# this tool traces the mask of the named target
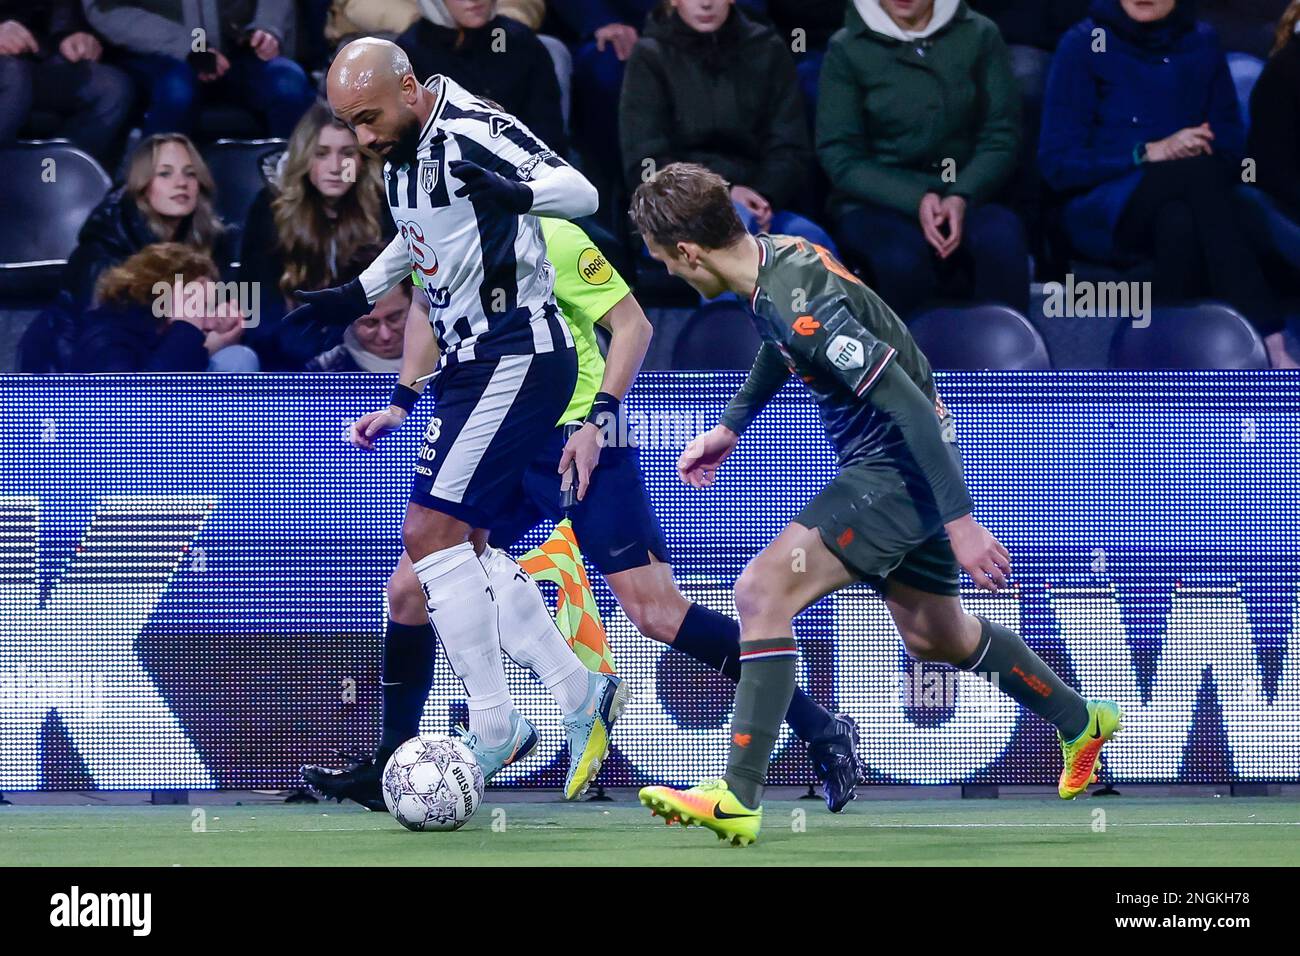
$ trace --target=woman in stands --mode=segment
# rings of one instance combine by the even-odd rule
[[[561,93],[554,62],[543,43],[528,26],[501,14],[494,0],[419,0],[421,17],[394,41],[407,53],[416,77],[423,79],[434,74],[446,75],[478,96],[492,100],[524,122],[531,132],[551,149],[564,155],[568,148],[561,106]]]
[[[238,303],[219,294],[216,286],[221,274],[210,256],[188,244],[173,242],[151,244],[102,274],[97,282],[94,306],[82,318],[69,372],[256,372],[259,368],[255,352],[240,343],[244,322]]]
[[[229,262],[225,228],[214,210],[215,187],[211,174],[192,142],[182,134],[158,134],[145,138],[130,156],[125,186],[109,194],[89,216],[78,237],[78,243],[65,270],[63,288],[70,293],[74,310],[88,307],[100,274],[147,246],[159,242],[179,242],[201,251],[219,263]]]
[[[1072,248],[1089,259],[1123,266],[1145,258],[1154,259],[1153,297],[1159,304],[1207,297],[1227,302],[1245,315],[1263,336],[1273,366],[1297,368],[1284,345],[1281,313],[1246,233],[1244,205],[1236,191],[1242,181],[1245,135],[1237,94],[1215,31],[1196,20],[1192,6],[1178,0],[1093,0],[1091,16],[1062,37],[1049,76],[1038,155],[1045,180],[1063,197],[1063,226]]]
[[[340,343],[343,329],[285,329],[281,321],[294,304],[291,298],[295,290],[315,290],[340,284],[368,264],[376,249],[391,237],[391,225],[385,209],[379,165],[359,148],[353,131],[335,118],[327,105],[319,101],[308,110],[294,130],[273,185],[268,185],[252,203],[243,231],[239,273],[241,283],[258,282],[260,321],[245,340],[261,355],[264,369],[299,370],[306,359]]]
[[[820,226],[792,210],[811,190],[814,158],[794,60],[785,42],[770,28],[748,18],[728,0],[667,0],[650,18],[628,61],[622,88],[618,121],[626,185],[632,191],[641,183],[649,162],[655,169],[679,160],[703,164],[730,181],[732,201],[750,231],[799,235],[835,251],[833,240]]]
[[[1004,304],[1026,314],[1029,308],[1030,266],[1025,229],[1018,216],[1002,202],[1017,162],[1020,139],[1020,97],[1008,52],[995,24],[957,0],[854,0],[848,6],[845,29],[832,38],[821,72],[817,117],[817,152],[832,182],[836,235],[847,258],[865,267],[875,291],[905,320],[936,300]]]

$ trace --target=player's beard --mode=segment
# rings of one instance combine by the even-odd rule
[[[415,113],[410,113],[408,123],[399,131],[397,140],[384,158],[395,167],[414,163],[418,150],[422,127]]]

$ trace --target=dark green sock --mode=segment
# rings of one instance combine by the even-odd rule
[[[749,808],[759,807],[770,758],[795,688],[798,649],[792,636],[767,639],[742,641],[740,653],[741,670],[736,692],[729,761],[725,777],[729,789]]]
[[[1088,725],[1087,701],[1077,692],[1064,683],[1024,641],[1021,636],[1007,628],[976,615],[981,624],[980,642],[976,650],[967,660],[956,665],[961,669],[976,672],[978,676],[995,675],[996,686],[1019,703],[1054,725],[1067,741],[1074,740]]]

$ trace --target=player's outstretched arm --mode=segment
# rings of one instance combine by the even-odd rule
[[[319,322],[336,325],[346,325],[369,312],[370,306],[396,285],[410,270],[407,248],[401,237],[397,235],[359,277],[339,286],[313,291],[296,290],[294,294],[304,303],[286,315],[285,322]]]
[[[439,357],[439,349],[428,319],[428,299],[417,288],[413,293],[405,328],[402,361],[398,382],[389,405],[385,408],[364,415],[349,428],[349,443],[365,450],[374,450],[375,442],[403,424],[415,402],[424,389],[428,378],[437,365]]]

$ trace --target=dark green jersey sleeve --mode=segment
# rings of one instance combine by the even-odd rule
[[[791,375],[789,369],[776,346],[768,342],[764,342],[757,355],[753,366],[745,382],[729,404],[720,423],[738,435],[742,434]]]
[[[792,325],[786,347],[794,354],[888,416],[897,427],[908,450],[930,486],[945,524],[971,511],[973,505],[964,482],[960,462],[953,444],[947,441],[933,401],[925,395],[901,366],[894,362],[897,350],[874,335],[854,314],[845,298],[834,298],[810,302],[810,314],[798,318]]]

